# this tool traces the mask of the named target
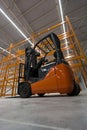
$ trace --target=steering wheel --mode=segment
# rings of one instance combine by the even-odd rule
[[[48,61],[48,60],[44,58],[46,58],[46,54],[44,57],[42,57],[36,66],[36,68],[40,68],[44,63]]]
[[[44,63],[49,61],[48,60],[48,58],[47,60],[45,55],[44,58],[43,56],[40,60],[40,63],[41,61],[43,65]]]

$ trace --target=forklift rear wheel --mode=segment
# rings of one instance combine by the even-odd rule
[[[27,82],[21,82],[19,86],[19,94],[21,98],[27,98],[31,96],[31,88],[29,83]]]
[[[75,96],[79,95],[80,91],[80,87],[75,81],[74,83],[74,87],[72,93],[68,93],[68,96]]]
[[[46,94],[38,94],[39,97],[42,97]]]

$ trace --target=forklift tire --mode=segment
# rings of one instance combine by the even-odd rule
[[[27,82],[21,82],[19,85],[19,89],[18,87],[20,97],[23,98],[27,98],[31,96],[31,88],[29,83]]]
[[[44,92],[43,94],[38,94],[39,97],[43,97],[44,96]]]
[[[74,83],[74,87],[72,93],[68,93],[68,96],[75,96],[79,95],[79,94],[81,90],[80,91],[80,87],[75,81]]]

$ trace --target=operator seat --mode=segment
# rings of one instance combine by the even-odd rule
[[[59,59],[64,59],[64,58],[63,54],[61,50],[58,51],[59,57]],[[55,58],[56,60],[57,58],[57,52],[55,51],[53,55]]]
[[[63,51],[62,53],[61,48],[58,52],[59,55],[58,56],[59,56],[58,59],[62,61],[60,62],[68,65],[70,65],[68,63],[64,58]],[[56,50],[53,55],[55,58],[55,60],[53,61],[57,62],[57,53]]]

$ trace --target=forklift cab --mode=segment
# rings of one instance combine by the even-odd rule
[[[76,84],[73,73],[69,65],[65,60],[60,46],[60,41],[56,34],[52,33],[43,38],[38,42],[37,42],[33,48],[29,47],[28,46],[25,50],[25,64],[23,64],[24,68],[24,74],[23,78],[21,75],[22,71],[22,64],[20,64],[19,70],[18,87],[18,94],[22,97],[28,97],[34,94],[38,94],[40,96],[44,95],[46,93],[52,93],[57,92],[62,93],[66,93],[69,95],[78,95],[80,91],[80,87],[77,85]],[[22,83],[21,80],[22,77],[24,81]],[[63,82],[64,80],[64,84]],[[73,92],[74,91],[76,92]]]
[[[25,66],[24,77],[25,81],[35,82],[43,78],[44,78],[44,77],[50,69],[52,67],[57,64],[59,64],[63,62],[64,58],[63,54],[60,48],[60,42],[57,36],[53,33],[45,37],[34,46],[34,48],[28,47],[25,49]],[[51,57],[49,61],[49,57],[49,53],[52,52],[52,56],[51,54],[50,56]],[[49,43],[53,41],[55,41],[55,45],[54,45],[51,43]],[[38,50],[39,48],[39,52]],[[52,41],[49,41],[50,40]]]

